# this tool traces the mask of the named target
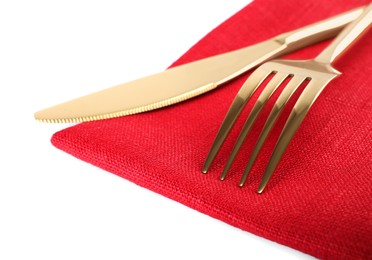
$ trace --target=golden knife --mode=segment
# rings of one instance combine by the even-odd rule
[[[44,122],[56,123],[79,122],[111,118],[143,112],[171,105],[197,96],[213,89],[242,74],[268,60],[335,36],[343,27],[357,18],[362,12],[364,8],[359,8],[299,29],[279,35],[263,42],[237,50],[214,56],[172,68],[160,73],[155,74],[94,93],[42,110],[35,113],[35,119]]]

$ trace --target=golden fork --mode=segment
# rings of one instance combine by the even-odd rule
[[[232,164],[246,137],[249,133],[256,119],[267,102],[275,90],[282,84],[285,79],[290,78],[289,82],[284,88],[271,111],[262,130],[250,157],[239,184],[239,186],[243,186],[248,175],[269,133],[287,102],[295,91],[305,81],[309,82],[301,94],[292,110],[280,135],[259,185],[258,193],[262,193],[276,168],[282,156],[304,118],[312,105],[327,84],[341,73],[332,67],[331,63],[366,30],[372,21],[372,4],[369,4],[364,10],[360,17],[346,27],[326,49],[318,55],[315,59],[299,61],[287,60],[275,60],[267,62],[262,65],[255,70],[239,91],[232,104],[224,120],[214,141],[204,164],[202,171],[206,173],[239,115],[247,102],[264,80],[274,73],[274,76],[263,90],[248,117],[243,127],[222,173],[220,179],[224,180]]]

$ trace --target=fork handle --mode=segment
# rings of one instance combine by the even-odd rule
[[[361,16],[347,26],[345,28],[326,49],[319,54],[315,59],[315,61],[325,63],[331,63],[341,55],[360,35],[369,27],[372,22],[372,4],[369,4],[364,10]]]

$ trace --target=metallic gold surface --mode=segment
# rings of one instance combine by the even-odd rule
[[[268,75],[274,73],[276,74],[263,91],[257,101],[244,126],[220,179],[224,179],[234,159],[259,113],[277,87],[283,82],[285,78],[291,77],[291,79],[277,100],[265,124],[241,179],[239,186],[243,186],[248,174],[252,167],[263,144],[267,136],[289,98],[294,92],[305,80],[309,80],[309,83],[301,94],[291,112],[274,149],[258,188],[258,193],[262,193],[276,168],[282,156],[304,118],[314,102],[327,84],[341,73],[334,69],[331,64],[340,54],[368,28],[372,22],[372,4],[370,4],[356,20],[346,27],[326,49],[313,60],[298,61],[282,60],[275,60],[267,62],[259,67],[244,84],[233,102],[223,122],[206,160],[203,171],[206,172],[229,132],[245,104]],[[293,35],[288,37],[292,39]]]
[[[204,59],[167,70],[163,72],[119,85],[48,108],[35,113],[35,119],[44,122],[56,123],[79,122],[111,118],[149,111],[180,102],[207,92],[259,65],[268,60],[293,51],[314,43],[333,37],[347,24],[356,19],[363,9],[357,9],[352,11],[306,27],[287,33],[282,34],[269,40],[238,50]]]

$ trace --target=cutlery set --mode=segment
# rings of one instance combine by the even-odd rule
[[[243,74],[252,69],[256,68],[243,85],[236,96],[218,132],[205,161],[202,172],[206,173],[246,104],[264,81],[272,77],[258,98],[243,127],[222,173],[220,179],[225,179],[234,160],[260,113],[272,95],[288,79],[288,83],[283,89],[276,101],[267,119],[249,159],[238,186],[243,186],[270,131],[275,124],[283,109],[294,92],[303,84],[308,83],[297,100],[282,130],[262,178],[257,193],[262,193],[279,163],[282,156],[312,105],[328,83],[341,74],[335,69],[331,65],[354,41],[366,31],[372,22],[372,4],[359,8],[293,31],[284,33],[260,43],[237,50],[203,59],[175,67],[168,70],[110,88],[45,109],[35,113],[35,119],[42,122],[58,123],[73,122],[80,122],[105,119],[134,114],[161,108],[178,103],[205,93]],[[327,39],[336,37],[331,44],[314,59],[301,61],[293,60],[274,60],[276,58]]]

